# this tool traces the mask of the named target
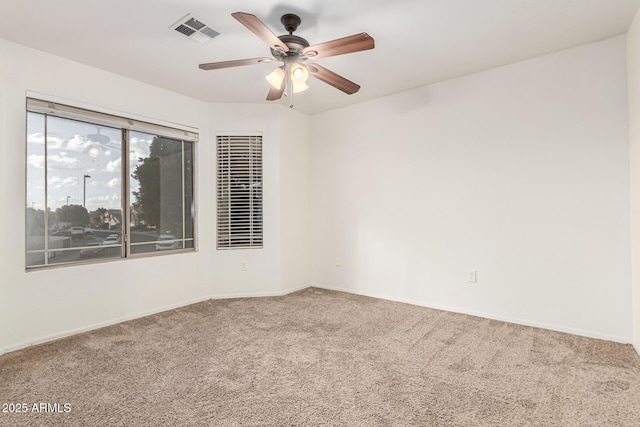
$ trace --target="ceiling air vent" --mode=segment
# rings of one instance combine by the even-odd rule
[[[201,43],[207,42],[220,34],[195,18],[190,14],[187,14],[171,26],[170,29],[174,30],[195,41]]]

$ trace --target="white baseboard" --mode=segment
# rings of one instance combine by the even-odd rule
[[[206,296],[163,307],[113,319],[106,321],[100,322],[54,334],[47,335],[6,347],[2,354],[11,352],[35,345],[44,343],[85,332],[140,318],[170,310],[209,300],[211,296]]]
[[[475,316],[517,324],[534,327],[588,337],[628,344],[630,340],[624,337],[614,336],[530,321],[523,319],[513,318],[451,307],[430,304],[419,301],[393,297],[386,295],[325,285],[316,283],[299,286],[276,292],[267,292],[232,294],[211,295],[139,313],[89,325],[59,333],[44,336],[0,349],[0,355],[25,348],[34,345],[40,344],[73,335],[143,317],[212,299],[252,298],[261,297],[272,297],[283,296],[312,287],[343,292],[415,305],[440,310]],[[640,343],[633,343],[633,346],[640,356]]]
[[[222,299],[245,298],[268,297],[273,297],[284,296],[310,287],[310,284],[307,284],[281,291],[273,292],[244,293],[232,294],[227,294],[213,295],[209,298],[214,299]]]
[[[633,346],[636,351],[640,357],[640,344],[636,343],[634,343]]]
[[[628,337],[623,337],[582,330],[532,321],[526,319],[514,318],[487,313],[434,304],[424,303],[426,302],[393,297],[386,295],[363,291],[355,290],[315,283],[310,286],[324,289],[337,291],[360,295],[392,301],[404,303],[440,310],[452,312],[474,316],[516,324],[572,334],[575,335],[627,344],[632,343]],[[634,345],[635,349],[640,354],[638,346]]]
[[[0,355],[15,351],[35,345],[52,341],[66,337],[112,325],[182,307],[212,299],[246,298],[282,296],[308,288],[310,284],[307,284],[277,292],[251,293],[220,295],[211,295],[194,299],[171,305],[109,320],[53,334],[43,336],[3,348],[0,348]]]

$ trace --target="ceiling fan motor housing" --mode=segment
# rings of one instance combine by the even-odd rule
[[[277,59],[281,60],[288,56],[298,56],[302,54],[302,50],[310,45],[308,41],[300,36],[292,35],[283,35],[277,37],[289,48],[289,52],[285,52],[277,47],[271,48],[272,55]]]
[[[286,14],[281,17],[281,22],[284,26],[286,31],[288,31],[290,35],[291,34],[296,31],[297,27],[300,25],[301,21],[300,17],[294,14]]]
[[[289,52],[285,52],[277,46],[271,48],[272,55],[279,60],[283,60],[288,57],[301,57],[303,49],[310,46],[309,42],[305,39],[299,36],[293,34],[293,33],[301,23],[301,18],[294,14],[286,14],[281,17],[281,22],[289,33],[290,34],[278,36],[279,39],[289,48]]]

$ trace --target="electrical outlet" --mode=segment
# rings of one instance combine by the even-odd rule
[[[477,281],[477,271],[475,270],[469,270],[467,276],[467,281],[471,283],[476,283]]]
[[[241,271],[247,271],[248,269],[247,265],[247,261],[241,261]]]
[[[336,266],[341,266],[342,264],[341,258],[340,257],[336,257]]]

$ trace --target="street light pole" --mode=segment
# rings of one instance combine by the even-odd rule
[[[87,178],[91,178],[91,176],[87,174],[85,174],[84,177],[84,182],[83,199],[83,207],[87,208],[86,207],[86,180]]]

